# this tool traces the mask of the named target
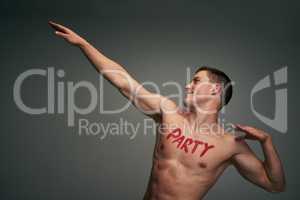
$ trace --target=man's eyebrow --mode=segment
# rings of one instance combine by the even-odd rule
[[[202,78],[197,76],[192,79],[194,80],[198,79],[201,80],[201,79]]]

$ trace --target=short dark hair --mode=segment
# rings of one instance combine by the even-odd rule
[[[233,90],[232,84],[231,83],[231,79],[222,71],[218,69],[212,67],[206,66],[201,66],[196,70],[195,74],[201,71],[207,71],[209,79],[213,82],[221,83],[223,87],[222,88],[221,103],[221,107],[228,104],[232,96]],[[224,99],[224,103],[223,101]]]

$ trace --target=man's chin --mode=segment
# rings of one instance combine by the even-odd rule
[[[183,102],[185,107],[188,108],[192,108],[193,106],[193,102],[187,99],[185,99],[184,102]]]

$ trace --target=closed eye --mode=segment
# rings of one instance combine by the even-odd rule
[[[202,81],[199,79],[193,79],[193,82],[196,83]]]

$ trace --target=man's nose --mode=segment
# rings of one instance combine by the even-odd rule
[[[185,87],[186,90],[191,89],[191,83],[188,83]]]

